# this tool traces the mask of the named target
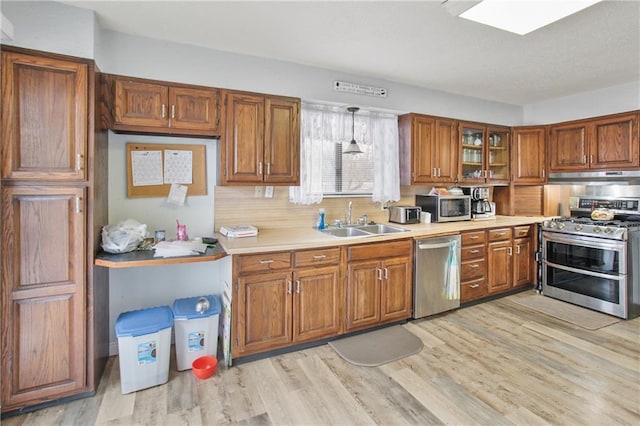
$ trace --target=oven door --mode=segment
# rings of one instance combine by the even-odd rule
[[[627,287],[626,242],[606,239],[580,236],[544,231],[542,236],[543,244],[543,294],[572,303],[624,318],[627,316]]]

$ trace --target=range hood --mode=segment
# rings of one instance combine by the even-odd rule
[[[606,185],[610,184],[625,185],[640,185],[640,170],[631,170],[629,171],[601,171],[579,172],[549,173],[548,180],[548,184],[560,184],[591,185]]]

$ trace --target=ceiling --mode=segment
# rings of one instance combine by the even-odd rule
[[[219,50],[291,62],[379,79],[517,105],[522,105],[640,80],[640,0],[605,1],[524,36],[513,34],[450,15],[439,1],[350,1],[346,2],[326,1],[194,1],[66,1],[72,5],[95,10],[100,24],[104,29],[162,40],[167,40]]]

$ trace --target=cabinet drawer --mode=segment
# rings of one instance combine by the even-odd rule
[[[461,284],[461,303],[479,299],[486,296],[488,292],[487,284],[484,278],[463,282]]]
[[[300,251],[294,252],[294,266],[297,268],[301,267],[334,265],[340,263],[340,248],[333,248],[329,249],[313,250]]]
[[[488,240],[491,241],[498,241],[511,239],[512,235],[512,231],[511,228],[499,228],[495,229],[492,229],[488,230]]]
[[[406,256],[413,256],[413,240],[403,240],[401,241],[392,241],[373,244],[350,246],[348,249],[348,261],[368,260],[372,259],[397,257]]]
[[[480,258],[484,258],[486,254],[486,250],[485,245],[477,245],[473,246],[463,246],[461,249],[461,260],[467,260]]]
[[[475,232],[466,232],[461,234],[462,246],[474,244],[485,243],[485,231],[477,231]]]
[[[275,252],[273,253],[267,253],[251,255],[242,255],[237,257],[236,263],[236,267],[238,274],[242,274],[258,272],[264,272],[287,269],[291,268],[291,252]]]
[[[528,225],[524,226],[518,226],[514,227],[514,238],[521,238],[529,236],[531,231],[531,225]]]
[[[485,266],[486,264],[485,259],[475,259],[477,260],[465,261],[461,262],[461,280],[463,281],[481,277],[484,277],[485,273]]]

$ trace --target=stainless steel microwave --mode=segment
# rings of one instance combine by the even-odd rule
[[[415,205],[421,207],[422,211],[431,213],[431,222],[439,222],[462,221],[471,219],[471,197],[468,195],[437,195],[417,194]]]

